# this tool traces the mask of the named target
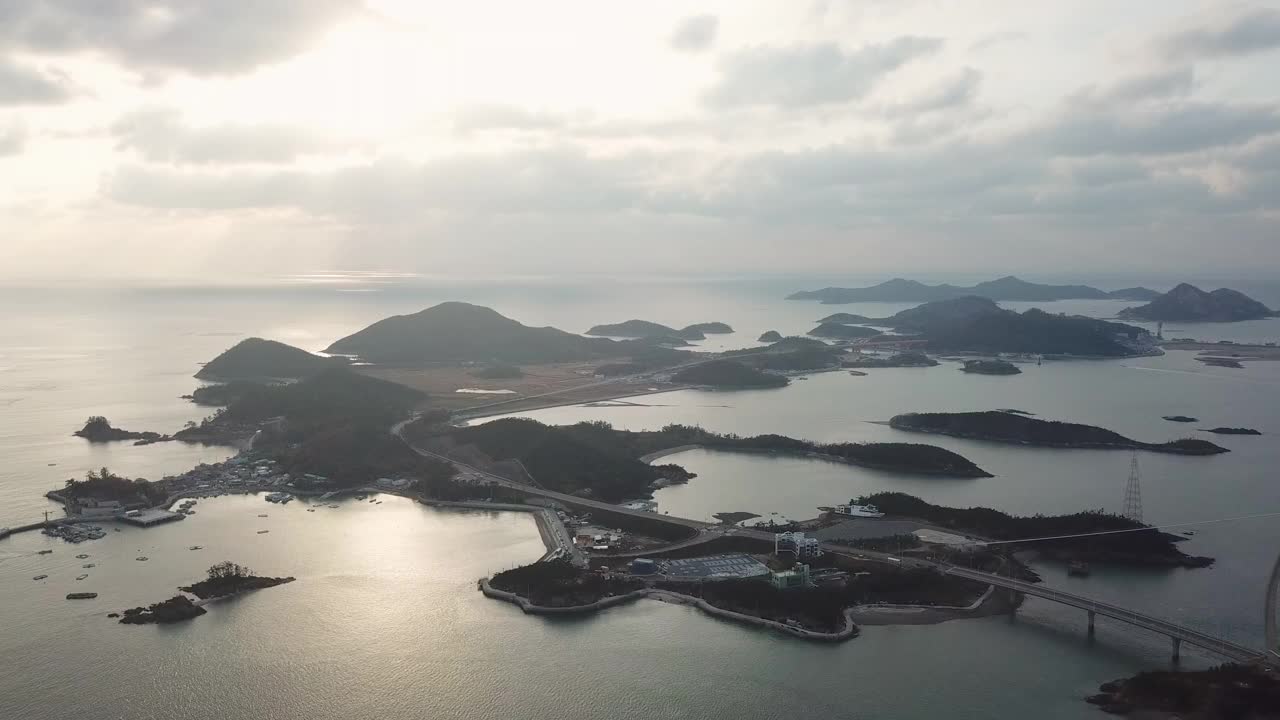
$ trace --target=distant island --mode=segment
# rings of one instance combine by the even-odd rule
[[[937,352],[1015,353],[1096,357],[1121,357],[1159,352],[1151,333],[1139,327],[1085,317],[1052,314],[1033,308],[1021,313],[1003,309],[990,299],[974,296],[967,296],[922,304],[884,319],[882,323],[899,331],[916,333],[926,340],[929,348]]]
[[[277,578],[256,576],[247,568],[225,560],[210,567],[205,580],[179,589],[193,594],[202,600],[233,595],[250,590],[266,588],[294,581],[293,577]],[[185,596],[177,595],[167,600],[144,607],[137,607],[123,611],[119,622],[123,624],[166,624],[184,621],[206,614],[206,610]]]
[[[603,422],[585,422],[563,426],[546,425],[530,419],[504,418],[473,426],[460,428],[420,421],[411,424],[403,431],[416,445],[444,455],[467,457],[469,462],[498,473],[524,478],[526,471],[546,489],[614,502],[648,495],[658,485],[689,480],[694,476],[678,465],[660,465],[647,463],[674,449],[704,448],[724,451],[763,452],[816,458],[896,472],[957,477],[991,477],[988,473],[958,453],[931,445],[902,443],[838,443],[822,444],[776,435],[745,437],[717,434],[701,428],[671,424],[658,431],[623,431]],[[519,459],[520,467],[503,463]]]
[[[1100,692],[1087,698],[1087,702],[1110,714],[1160,718],[1181,718],[1211,720],[1231,718],[1263,720],[1276,717],[1276,709],[1280,707],[1280,680],[1274,672],[1260,666],[1227,663],[1209,669],[1196,671],[1143,671],[1129,678],[1104,683],[1099,687]]]
[[[1240,427],[1217,427],[1204,431],[1210,433],[1232,435],[1251,435],[1258,436],[1263,434],[1256,429]]]
[[[88,440],[92,443],[98,443],[128,440],[136,440],[138,444],[143,444],[162,441],[170,438],[155,432],[133,432],[113,427],[106,417],[100,416],[90,416],[81,430],[75,431],[73,435]]]
[[[729,325],[722,322],[705,322],[703,323],[696,323],[683,329],[682,332],[699,332],[707,335],[716,334],[731,334],[735,330]]]
[[[772,343],[783,339],[783,336],[777,330],[771,330],[763,333],[756,339],[760,342],[765,342]]]
[[[1188,423],[1196,422],[1199,420],[1194,417],[1182,415],[1170,415],[1168,416],[1162,416],[1162,419],[1173,422]]]
[[[243,340],[205,364],[196,374],[196,378],[209,380],[262,379],[297,379],[307,377],[328,368],[347,363],[343,358],[327,358],[275,341],[255,337]]]
[[[845,304],[861,302],[929,302],[967,296],[976,296],[994,300],[1021,301],[1050,301],[1070,299],[1113,299],[1146,300],[1159,293],[1145,288],[1131,288],[1110,292],[1083,285],[1046,285],[1027,282],[1013,276],[1005,277],[967,287],[946,284],[928,285],[916,281],[897,278],[870,287],[856,288],[829,287],[820,290],[796,292],[786,298],[792,300],[816,300],[824,304]]]
[[[869,324],[877,321],[873,318],[860,315],[842,312],[829,315],[817,321],[820,324],[830,323],[849,324]]]
[[[621,323],[597,325],[587,330],[586,335],[638,339],[666,337],[682,339],[688,341],[704,340],[707,334],[726,334],[734,332],[731,326],[721,322],[710,322],[693,324],[681,329],[677,329],[657,323],[633,319]]]
[[[1228,450],[1205,440],[1186,438],[1158,444],[1137,441],[1103,428],[1081,424],[1042,420],[1002,411],[951,413],[910,413],[894,416],[888,423],[896,429],[974,439],[1045,447],[1103,449],[1140,449],[1154,452],[1190,455],[1209,455],[1228,452]]]
[[[917,497],[898,492],[881,492],[857,498],[856,503],[874,505],[888,515],[912,518],[997,541],[1024,538],[1042,538],[1100,532],[1148,529],[1134,532],[1118,532],[1102,535],[1039,541],[1027,546],[1043,554],[1062,560],[1079,560],[1124,564],[1170,566],[1196,568],[1212,565],[1212,558],[1187,555],[1175,546],[1181,539],[1125,517],[1098,511],[1088,511],[1065,515],[1012,516],[986,507],[954,508],[930,504]]]
[[[845,340],[881,335],[881,331],[871,328],[855,325],[849,325],[837,323],[823,323],[806,333],[811,336]]]
[[[923,353],[915,352],[902,352],[885,357],[866,355],[858,355],[842,361],[841,366],[847,368],[886,368],[909,367],[931,367],[936,366],[940,363]]]
[[[723,389],[752,389],[784,387],[790,382],[785,376],[760,371],[735,360],[713,360],[684,368],[672,375],[672,382]]]
[[[991,375],[1013,375],[1022,373],[1021,369],[1012,363],[1001,360],[978,359],[965,361],[960,369],[964,372],[969,373]]]
[[[1118,317],[1135,320],[1175,322],[1232,322],[1272,317],[1276,314],[1265,305],[1237,291],[1223,288],[1208,292],[1186,283],[1182,283],[1163,295],[1154,299],[1146,305],[1123,309]]]
[[[649,344],[632,340],[616,341],[605,338],[589,338],[548,327],[530,327],[502,315],[489,308],[460,302],[445,302],[411,315],[394,316],[377,322],[354,334],[336,341],[325,351],[332,354],[351,355],[371,363],[414,365],[433,363],[483,362],[522,365],[614,359],[661,352],[670,358],[684,357],[678,351],[656,348]]]

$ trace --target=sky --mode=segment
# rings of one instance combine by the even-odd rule
[[[0,0],[0,282],[223,280],[339,270],[438,274],[795,273],[1228,273],[1271,274],[1280,265],[1280,2],[940,0],[804,0],[703,2],[336,0]]]

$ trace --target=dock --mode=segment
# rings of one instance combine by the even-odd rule
[[[120,521],[140,527],[151,527],[159,524],[186,519],[186,515],[158,508],[151,508],[143,510],[129,511],[114,518]]]

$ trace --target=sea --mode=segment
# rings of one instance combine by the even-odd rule
[[[433,509],[388,496],[321,506],[239,496],[202,500],[184,522],[144,530],[128,528],[77,546],[29,532],[0,541],[0,718],[540,718],[789,718],[802,711],[849,718],[1099,717],[1083,700],[1103,681],[1170,665],[1169,640],[1102,619],[1090,639],[1082,612],[1031,599],[1015,615],[922,626],[869,626],[852,642],[824,646],[712,619],[690,608],[645,601],[581,619],[539,619],[476,592],[477,578],[536,559],[543,551],[534,522],[525,514]],[[658,510],[692,518],[741,509],[768,519],[800,519],[864,493],[896,489],[944,505],[992,507],[1016,514],[1121,509],[1131,456],[1123,451],[1035,449],[903,433],[879,424],[898,412],[1013,408],[1049,418],[1096,424],[1151,442],[1191,435],[1210,438],[1233,452],[1208,458],[1139,453],[1144,519],[1188,533],[1183,550],[1218,559],[1211,569],[1124,570],[1096,567],[1088,578],[1073,578],[1051,561],[1033,563],[1048,584],[1152,613],[1261,649],[1266,579],[1280,552],[1280,443],[1280,362],[1258,362],[1236,369],[1203,366],[1187,351],[1157,357],[1023,365],[1021,376],[966,376],[956,365],[812,374],[781,389],[733,392],[683,391],[650,395],[609,407],[566,406],[520,413],[552,424],[601,419],[631,430],[689,423],[720,432],[785,434],[817,441],[927,441],[962,453],[995,476],[976,480],[907,476],[819,461],[695,450],[663,458],[697,473],[695,480],[657,492]],[[766,329],[800,335],[832,311],[888,316],[907,304],[822,305],[782,299],[795,290],[879,282],[885,277],[498,277],[486,279],[338,273],[284,277],[234,286],[0,287],[0,526],[23,525],[62,511],[42,494],[96,467],[150,480],[232,456],[233,448],[123,442],[93,445],[71,435],[91,415],[104,415],[121,428],[171,432],[209,412],[186,401],[200,363],[247,336],[267,337],[316,351],[374,321],[448,300],[476,301],[523,322],[580,332],[595,324],[638,318],[674,325],[723,320],[737,331],[699,344],[709,350],[751,346]],[[121,626],[104,614],[162,599],[224,558],[297,582],[208,606],[209,615],[177,626]],[[1072,277],[1026,280],[1167,288],[1184,278],[1204,287],[1231,286],[1280,308],[1280,284],[1249,278]],[[1166,336],[1265,342],[1280,340],[1280,320],[1163,328]],[[1002,303],[1111,318],[1126,302]],[[1262,437],[1205,435],[1199,429],[1221,425],[1257,427]],[[1185,647],[1181,667],[1208,667],[1213,657]],[[919,280],[967,283],[991,278],[936,275]],[[96,601],[65,601],[66,592],[98,591]],[[1163,421],[1171,413],[1200,418],[1190,426]]]

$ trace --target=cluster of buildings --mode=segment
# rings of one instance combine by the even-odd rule
[[[263,489],[279,488],[288,485],[293,478],[272,459],[254,459],[250,456],[240,455],[221,463],[199,465],[183,474],[164,478],[170,494],[185,494],[214,495]],[[321,476],[305,476],[313,481],[327,481]]]

